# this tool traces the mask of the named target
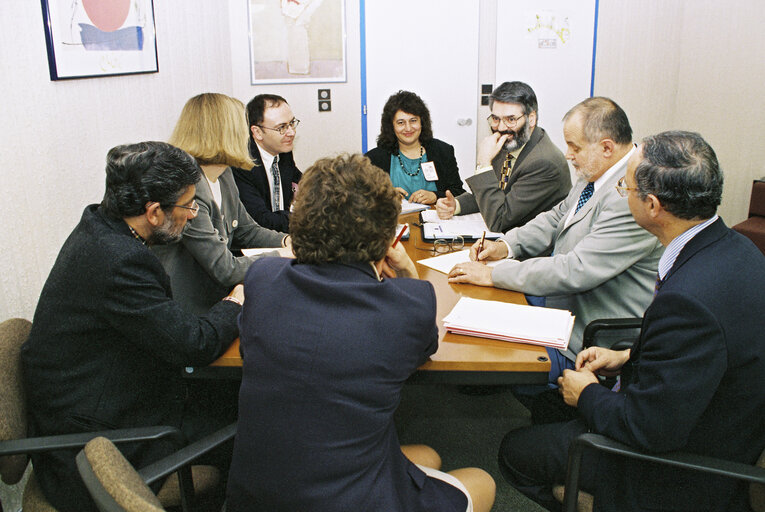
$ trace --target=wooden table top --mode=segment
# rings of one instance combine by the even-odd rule
[[[442,318],[447,315],[461,296],[523,304],[527,303],[522,293],[494,288],[463,284],[449,284],[445,274],[420,264],[416,261],[433,256],[432,245],[422,240],[420,228],[414,225],[418,220],[418,214],[401,215],[400,222],[410,224],[410,239],[402,242],[415,264],[420,278],[431,282],[435,290],[437,301],[437,320],[439,331],[439,348],[426,363],[421,366],[418,373],[427,380],[431,373],[462,373],[461,383],[490,383],[545,382],[550,366],[544,347],[448,333],[444,329]],[[242,361],[239,351],[239,340],[236,340],[222,356],[210,366],[217,367],[242,367]],[[449,375],[442,375],[441,381],[451,381]],[[483,374],[470,377],[471,372]],[[499,372],[493,375],[484,372]]]

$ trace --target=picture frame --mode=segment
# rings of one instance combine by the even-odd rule
[[[346,82],[346,35],[345,0],[247,0],[249,29],[251,84]]]
[[[51,81],[158,72],[158,63],[153,0],[41,0],[50,75]]]

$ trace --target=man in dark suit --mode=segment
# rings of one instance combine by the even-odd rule
[[[218,357],[239,334],[236,321],[243,299],[242,285],[200,317],[190,314],[172,299],[169,277],[148,245],[177,242],[188,219],[196,215],[195,184],[202,175],[192,156],[163,142],[147,142],[113,147],[107,155],[106,190],[102,203],[88,206],[62,248],[41,293],[29,339],[22,348],[21,355],[31,435],[50,435],[168,424],[180,428],[189,442],[225,425],[222,411],[203,410],[182,379],[182,367],[207,365]],[[76,470],[76,449],[32,456],[35,474],[47,499],[60,512],[96,510]],[[172,452],[172,447],[163,442],[138,445],[121,445],[122,452],[139,468]]]
[[[565,198],[571,187],[570,173],[564,156],[538,124],[536,95],[531,87],[521,82],[506,82],[495,88],[490,97],[491,115],[487,118],[492,132],[479,145],[475,175],[465,180],[472,191],[455,197],[449,192],[435,204],[439,215],[444,220],[456,215],[480,212],[490,230],[497,232],[504,232],[524,224],[540,213],[549,210]]]
[[[254,97],[247,105],[247,113],[251,132],[250,145],[250,154],[256,164],[249,170],[232,168],[240,198],[250,216],[261,226],[281,232],[288,232],[289,225],[290,207],[300,179],[302,175],[295,164],[292,152],[298,122],[285,99],[277,95],[263,94]]]
[[[765,392],[765,315],[765,258],[749,240],[729,229],[715,213],[721,199],[723,176],[712,148],[697,133],[669,132],[646,138],[629,163],[625,177],[617,187],[627,198],[636,223],[655,235],[667,248],[660,262],[656,296],[645,313],[639,339],[631,350],[619,351],[591,347],[579,353],[574,370],[565,370],[558,383],[565,401],[579,410],[579,418],[571,422],[532,426],[508,433],[500,448],[500,465],[511,484],[551,510],[560,508],[550,495],[551,484],[564,482],[567,447],[572,438],[589,429],[648,452],[684,451],[752,464],[765,446]],[[748,511],[746,485],[734,480],[608,456],[585,454],[581,487],[595,495],[595,510],[608,511],[679,510],[710,511]],[[596,374],[613,374],[621,371],[621,388],[617,393],[599,384]]]

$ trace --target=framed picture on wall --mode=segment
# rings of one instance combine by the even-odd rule
[[[158,67],[153,2],[149,0],[41,0],[51,80],[55,80],[158,72]]]
[[[346,41],[344,0],[248,0],[251,77],[251,84],[330,82],[346,82]]]

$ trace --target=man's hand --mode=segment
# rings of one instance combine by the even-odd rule
[[[492,275],[492,268],[482,263],[473,261],[458,264],[448,273],[448,283],[466,283],[484,286],[493,286]]]
[[[244,304],[245,297],[244,293],[244,289],[242,284],[237,284],[228,295],[239,301],[240,304]]]
[[[452,193],[447,189],[445,198],[441,198],[436,201],[436,208],[439,218],[445,220],[451,218],[454,214],[456,207],[457,202]]]
[[[478,261],[483,262],[493,260],[505,259],[508,255],[507,245],[503,242],[484,240],[482,251],[478,252],[480,248],[480,243],[476,243],[471,246],[469,256],[472,261]]]
[[[431,191],[421,189],[412,193],[409,199],[410,201],[423,204],[428,204],[428,205],[436,203],[437,197],[435,193]]]
[[[557,383],[559,387],[559,392],[562,396],[566,404],[576,408],[581,393],[585,387],[591,384],[598,384],[597,378],[590,370],[584,369],[574,371],[565,368],[561,377],[558,378]]]
[[[392,278],[397,277],[403,277],[418,278],[418,274],[414,264],[408,255],[402,244],[397,244],[396,247],[389,247],[385,258],[382,263],[382,275]]]
[[[583,369],[599,375],[609,377],[617,375],[622,367],[628,361],[630,354],[630,350],[615,351],[601,347],[590,347],[578,353],[575,363],[576,370]]]
[[[479,143],[478,150],[477,163],[479,167],[490,166],[493,159],[500,151],[508,138],[508,134],[501,134],[498,132],[494,132],[486,137]]]

